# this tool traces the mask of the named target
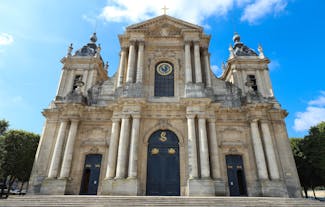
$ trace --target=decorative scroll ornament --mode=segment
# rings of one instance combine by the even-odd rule
[[[161,132],[161,134],[159,139],[162,143],[163,142],[167,141],[166,132]]]
[[[155,148],[154,147],[151,151],[151,154],[154,155],[159,154],[159,149]]]
[[[156,71],[157,69],[157,73],[163,76],[169,75],[172,71],[173,70],[172,65],[166,62],[162,62],[164,63],[161,63],[158,65]]]
[[[174,148],[169,148],[168,150],[168,154],[172,154],[170,155],[175,154],[175,152],[176,152]]]

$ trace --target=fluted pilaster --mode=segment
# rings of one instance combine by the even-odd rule
[[[54,150],[52,155],[49,169],[48,176],[49,178],[53,178],[57,177],[58,174],[59,164],[61,157],[66,130],[68,122],[68,120],[62,120],[60,124],[60,126],[55,144]]]
[[[188,134],[188,144],[189,162],[189,176],[192,180],[192,178],[197,178],[198,176],[198,169],[197,150],[197,146],[195,124],[195,116],[193,115],[187,115]]]
[[[268,179],[268,176],[266,164],[263,147],[261,140],[260,134],[259,132],[257,120],[252,120],[250,124],[251,126],[251,131],[252,139],[254,150],[257,168],[259,178],[262,179]]]
[[[127,157],[129,153],[128,151],[129,147],[129,142],[130,142],[129,138],[129,134],[130,116],[126,115],[122,118],[122,121],[120,135],[118,150],[117,166],[116,171],[116,178],[124,178],[126,177],[127,169]]]
[[[74,145],[76,137],[76,135],[78,127],[79,120],[71,120],[71,123],[69,132],[66,145],[65,148],[60,175],[60,178],[65,178],[69,177],[69,176],[71,165],[73,154]]]
[[[115,118],[111,121],[113,121],[112,126],[110,142],[109,148],[108,155],[107,169],[105,177],[107,179],[111,179],[115,177],[116,168],[117,156],[118,145],[120,129],[120,119],[116,118]]]

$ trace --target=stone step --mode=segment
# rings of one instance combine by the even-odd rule
[[[176,197],[136,196],[12,196],[8,199],[0,200],[0,207],[24,207],[22,206],[31,207],[29,206],[38,207],[58,207],[56,206],[65,207],[81,207],[85,206],[90,207],[136,206],[197,206],[202,207],[206,206],[227,207],[281,207],[325,207],[325,203],[317,201],[300,198],[290,199],[292,198],[254,197]]]

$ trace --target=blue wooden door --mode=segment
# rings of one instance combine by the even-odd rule
[[[246,196],[247,194],[245,177],[242,156],[240,155],[226,155],[227,172],[228,178],[228,184],[229,188],[230,196]]]
[[[180,195],[180,178],[179,155],[179,146],[177,136],[172,131],[166,130],[159,130],[152,134],[149,140],[148,150],[147,171],[147,177],[146,194],[154,196],[176,196]]]
[[[86,157],[84,167],[82,180],[81,185],[80,194],[85,195],[96,195],[97,193],[100,171],[102,155],[98,154],[88,154],[90,155],[86,155]]]

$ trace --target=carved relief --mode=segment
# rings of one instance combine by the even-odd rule
[[[152,37],[162,37],[179,36],[181,34],[181,30],[178,28],[167,23],[165,23],[165,24],[158,26],[152,29],[149,29],[147,35],[151,36]]]
[[[84,127],[81,131],[81,135],[82,139],[95,139],[104,140],[108,132],[107,129],[101,127],[97,127],[95,128],[92,126],[86,126],[88,127]]]
[[[233,127],[231,128],[227,128],[222,131],[221,134],[222,139],[221,140],[221,145],[226,146],[236,146],[245,145],[246,143],[245,137],[246,137],[244,132],[241,130],[237,128],[233,128]]]

